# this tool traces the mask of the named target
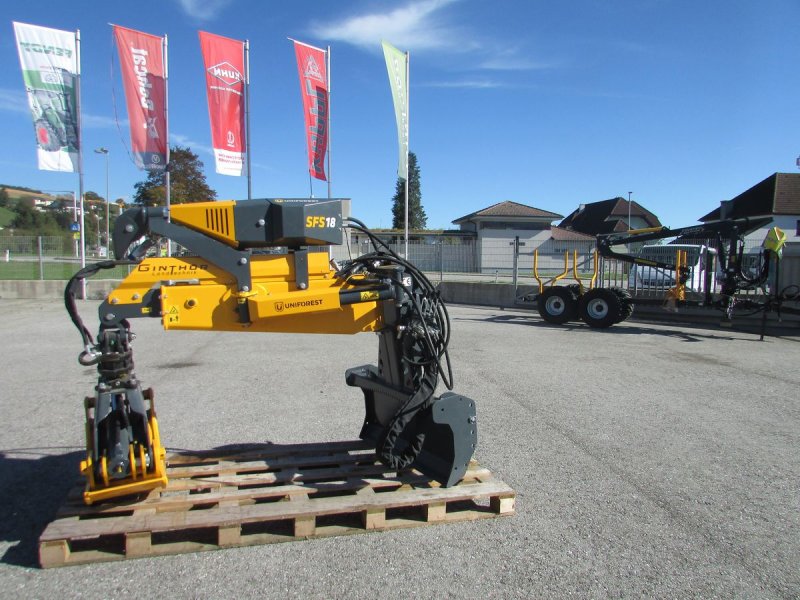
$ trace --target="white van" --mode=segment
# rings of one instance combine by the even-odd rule
[[[643,259],[676,265],[678,251],[686,251],[686,263],[690,270],[688,279],[686,283],[686,289],[697,292],[714,291],[716,284],[716,274],[715,270],[717,250],[704,245],[682,244],[671,244],[667,245],[651,245],[643,246],[637,256]],[[632,265],[628,280],[629,290],[666,290],[676,285],[676,274],[674,269],[663,268],[637,264]]]

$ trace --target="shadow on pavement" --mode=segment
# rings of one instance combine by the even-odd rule
[[[624,325],[617,325],[604,329],[593,329],[583,323],[577,322],[560,325],[547,323],[536,316],[531,316],[516,314],[494,315],[483,318],[456,318],[452,321],[467,321],[532,326],[530,327],[559,329],[578,332],[583,331],[587,332],[594,331],[602,332],[609,335],[636,335],[645,334],[678,338],[688,342],[699,342],[704,339],[727,340],[748,340],[750,335],[753,341],[759,341],[759,335],[745,331],[734,331],[738,337],[728,335],[726,331],[710,332],[708,325],[698,325],[687,323],[682,323],[679,328],[665,324],[658,327],[649,327],[644,324],[634,324],[630,320]],[[764,339],[768,339],[772,336],[768,336]]]
[[[47,525],[52,521],[70,489],[74,486],[79,478],[78,471],[80,461],[84,456],[84,451],[71,447],[53,447],[49,448],[24,448],[0,450],[0,539],[13,544],[0,559],[4,563],[25,567],[38,567],[38,540]],[[64,455],[51,453],[65,450]]]

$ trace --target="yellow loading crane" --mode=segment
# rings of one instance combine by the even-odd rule
[[[113,259],[81,269],[66,286],[65,303],[69,314],[82,336],[84,349],[79,358],[80,365],[96,365],[99,374],[94,397],[86,399],[86,457],[80,468],[88,480],[84,500],[88,504],[149,490],[166,484],[165,452],[161,442],[152,391],[143,388],[134,371],[130,319],[159,318],[165,330],[351,334],[376,331],[379,341],[377,365],[358,366],[345,371],[345,382],[363,391],[366,415],[359,436],[374,443],[378,458],[392,470],[414,468],[445,486],[455,485],[463,476],[477,444],[476,402],[451,391],[435,395],[440,380],[450,391],[454,383],[448,352],[451,326],[445,305],[426,276],[371,233],[359,220],[342,217],[342,200],[264,199],[173,205],[168,214],[163,208],[138,208],[125,211],[115,223]],[[99,271],[128,264],[133,270],[107,297],[99,309],[100,330],[94,338],[78,314],[75,297],[82,280]],[[374,250],[340,266],[312,247],[342,243],[343,226],[364,232],[372,241]],[[174,257],[150,257],[147,250],[165,239],[179,243],[189,255]]]

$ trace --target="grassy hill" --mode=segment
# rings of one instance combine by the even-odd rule
[[[15,216],[14,212],[4,207],[0,207],[0,227],[7,228]]]
[[[56,196],[52,194],[29,188],[23,188],[2,184],[0,184],[0,188],[5,188],[9,196],[9,200],[16,201],[34,197],[47,199],[51,201],[55,200]]]

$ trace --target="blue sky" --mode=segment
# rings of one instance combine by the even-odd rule
[[[390,227],[397,163],[396,127],[380,39],[411,52],[410,145],[420,163],[423,202],[431,228],[448,228],[457,217],[507,199],[566,215],[580,204],[629,194],[671,226],[684,226],[774,172],[794,172],[800,149],[798,52],[800,5],[798,1],[576,0],[567,3],[538,0],[378,0],[281,2],[264,0],[144,0],[136,1],[3,2],[0,38],[0,182],[51,190],[77,189],[77,175],[37,171],[33,131],[26,103],[11,21],[81,31],[85,189],[105,195],[105,161],[91,150],[102,145],[110,149],[110,196],[132,198],[134,184],[146,177],[129,159],[126,115],[116,59],[111,78],[112,23],[170,38],[170,141],[191,147],[205,163],[208,181],[222,199],[246,198],[246,180],[214,174],[198,29],[250,41],[253,197],[308,196],[309,190],[301,101],[291,37],[332,49],[332,195],[353,198],[353,214],[374,227]],[[314,181],[315,196],[326,195],[325,183]],[[115,122],[114,95],[122,133]]]

